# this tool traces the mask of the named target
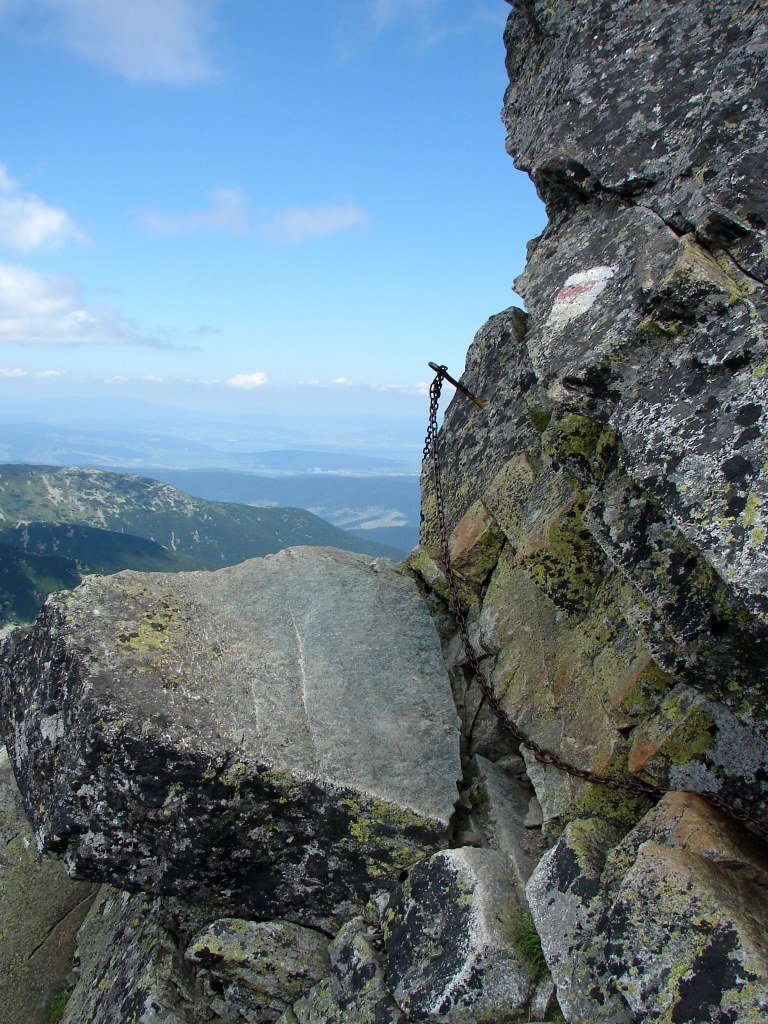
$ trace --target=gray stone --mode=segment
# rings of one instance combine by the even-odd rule
[[[35,848],[33,831],[26,818],[5,748],[0,745],[0,1024],[47,1024],[49,1010],[54,999],[68,988],[73,967],[77,932],[96,892],[96,886],[69,880],[59,862],[39,855]]]
[[[564,1012],[568,1020],[586,1019],[596,1022],[728,1020],[745,1024],[763,1020],[768,1009],[768,898],[768,862],[761,847],[719,812],[692,794],[668,794],[624,839],[608,849],[614,838],[597,819],[573,822],[536,869],[526,891]]]
[[[478,807],[476,813],[481,819],[491,847],[508,855],[521,889],[525,885],[542,851],[536,840],[529,832],[526,822],[531,800],[531,788],[520,779],[482,757],[476,755],[473,765],[478,781]]]
[[[527,343],[539,376],[555,402],[609,421],[622,439],[624,460],[636,482],[648,490],[751,610],[765,618],[768,565],[764,547],[765,455],[759,427],[766,412],[765,343],[766,290],[765,213],[768,201],[763,170],[768,129],[762,92],[765,69],[765,23],[759,6],[728,0],[718,5],[652,0],[642,5],[622,2],[607,8],[581,0],[555,7],[539,0],[516,4],[506,32],[510,81],[504,115],[509,131],[508,146],[519,166],[529,171],[547,202],[551,221],[517,284],[529,311]]]
[[[320,923],[396,880],[401,872],[445,841],[459,777],[458,722],[436,632],[414,581],[390,568],[372,567],[365,558],[332,549],[298,548],[215,572],[173,575],[125,573],[105,578],[91,577],[74,592],[49,599],[28,642],[11,646],[1,669],[3,726],[40,846],[63,857],[75,876],[110,880],[125,888],[217,901],[225,913],[269,919],[287,914],[304,923]]]
[[[535,990],[534,969],[514,944],[515,923],[524,909],[507,856],[494,850],[465,848],[437,853],[430,861],[417,865],[401,888],[396,891],[384,916],[389,988],[399,1006],[411,1020],[433,1018],[453,1024],[466,1024],[487,1018],[501,1024],[518,1019]]]
[[[206,1007],[195,1003],[192,989],[185,990],[175,962],[179,950],[173,937],[163,925],[160,902],[142,895],[134,896],[104,886],[80,930],[78,937],[79,978],[61,1020],[61,1024],[160,1024],[203,1024],[209,1017]]]
[[[607,854],[619,837],[615,831],[598,818],[571,821],[555,845],[540,861],[528,883],[526,893],[535,924],[541,938],[542,950],[557,989],[558,1001],[568,1021],[588,1020],[593,1024],[631,1024],[633,1019],[626,1004],[617,992],[608,973],[599,961],[592,965],[585,950],[596,920],[605,907],[601,896],[601,876]]]
[[[285,921],[256,922],[239,919],[221,919],[211,923],[196,936],[185,951],[185,960],[195,972],[197,994],[222,1018],[253,1018],[271,1023],[329,973],[328,940],[317,932]]]
[[[406,1024],[405,1019],[386,987],[384,969],[380,958],[371,942],[369,930],[360,918],[355,918],[343,927],[329,947],[332,968],[330,977],[293,1006],[293,1012],[299,1024]],[[283,1024],[293,1024],[287,1016]]]
[[[726,804],[747,812],[759,820],[768,820],[768,738],[763,738],[764,723],[755,721],[754,715],[739,718],[721,703],[711,700],[690,687],[681,684],[671,690],[660,704],[658,710],[633,730],[629,762],[632,771],[664,789],[717,794]]]

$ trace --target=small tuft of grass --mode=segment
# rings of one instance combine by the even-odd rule
[[[541,941],[530,911],[526,909],[519,912],[512,920],[510,937],[515,947],[528,964],[535,978],[540,978],[546,970],[546,963],[541,945]]]
[[[63,1016],[68,1003],[73,991],[72,986],[56,994],[48,1010],[46,1020],[48,1024],[59,1024]]]

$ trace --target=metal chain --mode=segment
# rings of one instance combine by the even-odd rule
[[[658,800],[669,791],[638,779],[623,779],[615,778],[572,764],[553,751],[539,744],[524,732],[503,708],[484,673],[469,635],[466,615],[462,607],[450,556],[450,548],[445,513],[440,446],[437,417],[446,366],[440,366],[430,386],[429,421],[423,451],[424,462],[431,463],[435,494],[435,502],[440,551],[448,587],[450,610],[456,622],[467,659],[485,700],[503,726],[531,753],[539,764],[552,766],[573,777],[608,788],[627,791],[634,794]],[[768,836],[768,823],[728,804],[714,792],[696,793],[732,817],[751,824]]]

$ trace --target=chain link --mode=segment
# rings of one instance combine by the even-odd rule
[[[443,491],[440,440],[437,423],[439,403],[442,391],[444,366],[440,367],[429,389],[429,421],[423,451],[424,461],[431,464],[435,495],[435,503],[440,551],[449,591],[449,607],[456,623],[467,659],[485,700],[505,729],[528,750],[539,764],[554,767],[570,776],[614,790],[621,790],[656,800],[674,790],[667,790],[641,780],[615,778],[572,764],[553,751],[539,744],[524,732],[504,709],[484,673],[469,635],[467,618],[462,606],[452,565]],[[715,793],[702,792],[697,794],[732,817],[750,824],[768,836],[768,823],[730,805]]]

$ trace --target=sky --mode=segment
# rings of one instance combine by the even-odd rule
[[[355,421],[349,436],[378,436],[386,423],[412,424],[426,416],[427,361],[435,360],[460,373],[474,333],[489,316],[520,300],[510,290],[524,263],[525,242],[544,227],[544,212],[529,181],[506,156],[499,113],[506,84],[502,34],[509,7],[504,0],[176,0],[0,0],[0,420],[100,420],[123,424],[174,419],[206,429],[221,421],[316,419],[323,443],[333,444],[329,422]]]

